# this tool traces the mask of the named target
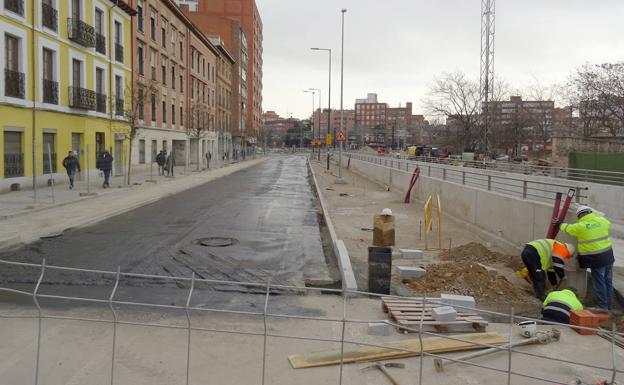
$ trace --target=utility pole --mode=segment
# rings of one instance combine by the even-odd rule
[[[480,73],[480,88],[482,108],[482,115],[484,127],[484,150],[486,154],[490,153],[492,145],[491,141],[492,137],[489,112],[489,101],[493,98],[494,80],[494,47],[495,25],[495,0],[481,0],[481,50]]]

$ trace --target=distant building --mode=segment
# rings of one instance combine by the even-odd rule
[[[521,96],[511,96],[509,101],[496,101],[488,102],[487,108],[493,127],[502,127],[516,125],[522,126],[522,128],[539,126],[545,128],[545,131],[550,132],[553,123],[554,101],[523,101]]]
[[[262,114],[262,120],[264,123],[271,122],[281,119],[279,115],[274,111],[267,111]]]
[[[319,133],[327,133],[329,111],[326,109],[316,109],[313,120],[314,126],[315,137],[319,137]],[[355,110],[343,110],[343,115],[344,123],[343,128],[347,136],[351,135],[355,126]],[[341,110],[331,110],[330,132],[333,133],[334,128],[337,133],[340,129]],[[319,138],[325,138],[324,134],[322,134]]]

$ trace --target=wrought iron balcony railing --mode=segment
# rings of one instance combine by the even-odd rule
[[[100,53],[105,55],[106,53],[106,38],[105,36],[98,33],[96,33],[95,36],[95,45],[96,51]]]
[[[58,11],[54,8],[47,4],[42,3],[42,22],[43,26],[49,29],[54,31],[58,31]]]
[[[5,68],[5,96],[13,97],[18,98],[25,99],[25,74],[21,72],[13,71]]]
[[[115,43],[115,60],[118,62],[123,62],[124,56],[124,50],[122,45],[118,43]]]
[[[123,116],[125,115],[124,110],[124,99],[115,98],[115,114],[118,116]]]
[[[68,18],[67,21],[68,38],[73,41],[85,47],[95,47],[95,29],[91,26],[79,19],[73,18]]]
[[[24,0],[4,0],[4,7],[5,9],[22,16],[24,15]]]
[[[19,177],[24,176],[24,153],[9,153],[4,155],[4,178]]]
[[[69,105],[70,107],[88,110],[95,110],[96,102],[95,94],[96,95],[94,91],[78,87],[74,87],[70,86],[68,90],[69,100]]]
[[[43,79],[43,102],[51,104],[58,104],[58,82],[50,80]]]
[[[107,98],[106,94],[96,93],[96,111],[102,113],[106,113],[106,108]]]

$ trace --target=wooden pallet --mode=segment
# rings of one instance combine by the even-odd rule
[[[488,322],[477,314],[468,311],[464,309],[458,310],[456,320],[451,322],[442,322],[434,320],[432,314],[433,308],[441,306],[440,304],[428,302],[423,307],[422,300],[416,299],[400,299],[382,298],[382,308],[384,312],[389,314],[390,319],[400,326],[398,327],[399,331],[408,332],[415,332],[401,327],[402,326],[412,329],[419,329],[422,320],[423,330],[427,331],[446,332],[485,332]]]

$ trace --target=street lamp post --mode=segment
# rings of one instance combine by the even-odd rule
[[[313,91],[317,91],[319,94],[319,108],[318,129],[318,138],[320,139],[321,135],[320,131],[321,129],[322,117],[321,119],[322,113],[322,106],[321,108],[322,102],[322,93],[321,89],[313,88],[309,88],[309,90]],[[318,156],[318,160],[320,163],[320,149],[319,147]],[[316,111],[316,107],[313,111],[313,117]],[[314,136],[314,128],[313,130],[313,138]],[[315,126],[316,124],[316,117],[315,119]]]
[[[314,118],[315,106],[315,89],[307,89],[309,90],[304,90],[304,92],[313,94],[312,95],[312,110],[311,123],[312,133],[312,137],[314,137],[314,123],[312,123]],[[301,130],[301,142],[303,139],[303,134]],[[320,97],[319,99],[319,104],[320,102]]]
[[[331,56],[332,50],[327,48],[318,48],[314,47],[316,48],[311,48],[311,50],[322,51],[327,51],[329,58],[329,72],[328,95],[328,115],[327,134],[330,135],[331,117],[331,71],[332,67],[331,62]],[[331,169],[330,168],[329,144],[327,145],[327,170]],[[319,130],[319,136],[320,134],[320,128]],[[334,141],[334,147],[335,145],[335,140]],[[333,138],[335,139],[335,134]],[[320,109],[320,102],[319,107]]]
[[[344,16],[348,9],[342,9],[341,12],[342,19],[341,30],[342,35],[341,38],[341,71],[340,94],[340,132],[345,136],[344,129],[344,114],[343,101],[344,79]],[[338,178],[336,182],[344,183],[342,176],[342,162],[343,141],[341,141],[339,147],[339,169]]]

